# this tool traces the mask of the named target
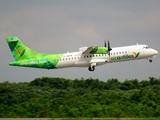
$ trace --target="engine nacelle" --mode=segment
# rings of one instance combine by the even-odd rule
[[[104,47],[98,47],[96,48],[91,51],[90,52],[90,53],[95,54],[107,54],[108,52],[108,48]]]

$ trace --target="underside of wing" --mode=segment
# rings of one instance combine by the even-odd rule
[[[107,59],[94,59],[89,62],[91,63],[105,63],[110,61]]]

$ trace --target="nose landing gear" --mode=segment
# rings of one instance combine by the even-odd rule
[[[152,58],[148,58],[149,62],[151,63],[153,61]]]
[[[153,60],[151,59],[149,59],[150,64]]]

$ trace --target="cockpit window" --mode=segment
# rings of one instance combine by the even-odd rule
[[[142,48],[146,49],[150,49],[150,47],[146,46]]]

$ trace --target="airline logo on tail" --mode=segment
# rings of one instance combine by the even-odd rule
[[[25,48],[24,50],[18,49],[20,48],[15,48],[16,50],[19,54],[21,57],[25,52]]]

